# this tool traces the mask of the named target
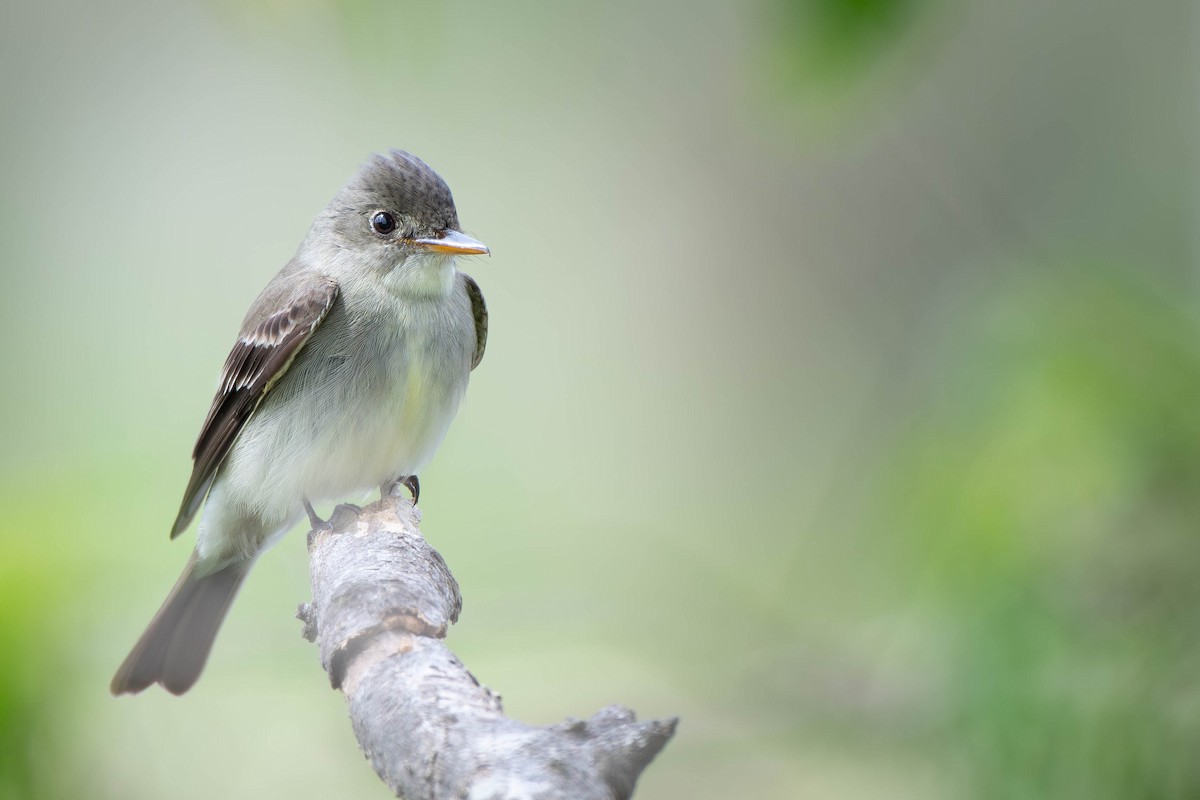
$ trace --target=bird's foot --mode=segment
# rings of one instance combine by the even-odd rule
[[[362,513],[362,507],[348,503],[339,504],[334,508],[329,520],[321,520],[314,510],[310,502],[305,498],[303,502],[305,510],[309,518],[311,529],[309,536],[309,544],[311,548],[315,534],[344,526]]]
[[[397,486],[402,486],[408,488],[412,496],[412,503],[415,507],[418,501],[420,492],[420,486],[418,478],[415,474],[410,476],[404,476],[384,484],[380,487],[381,495],[381,499],[386,499],[392,496]]]
[[[316,513],[308,499],[304,497],[303,502],[305,511],[309,519],[312,531],[318,531],[329,530],[333,527],[331,521],[322,520]]]
[[[363,508],[355,504],[345,503],[336,505],[331,515],[330,522],[336,526],[339,520],[343,520],[346,515],[351,515],[355,517],[359,516],[362,512]]]

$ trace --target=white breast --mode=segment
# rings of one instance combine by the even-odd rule
[[[306,345],[295,363],[239,436],[219,479],[228,484],[225,493],[250,506],[263,519],[293,519],[307,496],[312,502],[356,500],[373,487],[398,476],[417,474],[428,463],[447,432],[466,389],[475,342],[474,321],[469,299],[459,278],[447,297],[403,298],[385,290],[350,293],[343,289],[342,300]]]

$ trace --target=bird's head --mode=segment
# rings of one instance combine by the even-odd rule
[[[424,162],[407,152],[393,150],[372,157],[330,203],[323,217],[334,246],[354,254],[360,265],[382,273],[392,273],[411,290],[417,290],[425,283],[444,284],[453,273],[453,257],[461,255],[482,255],[491,252],[485,245],[461,232],[452,194],[445,181]]]

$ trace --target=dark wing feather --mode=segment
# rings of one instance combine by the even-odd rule
[[[486,345],[488,324],[488,315],[486,305],[481,290],[475,281],[468,275],[464,275],[466,288],[472,307],[474,317],[476,333],[476,346],[471,364],[471,369],[476,368],[483,358]]]
[[[244,330],[227,358],[216,394],[193,451],[194,468],[170,537],[177,537],[188,525],[206,496],[217,470],[242,428],[277,381],[281,378],[309,337],[330,311],[338,292],[338,285],[331,279],[321,277],[285,300],[276,311],[248,330]]]

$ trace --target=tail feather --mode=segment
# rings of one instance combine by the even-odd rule
[[[114,695],[139,692],[156,682],[175,695],[185,693],[197,680],[210,653],[216,634],[247,571],[247,564],[235,564],[208,574],[197,575],[197,556],[193,553],[175,586],[113,678],[110,688]]]

